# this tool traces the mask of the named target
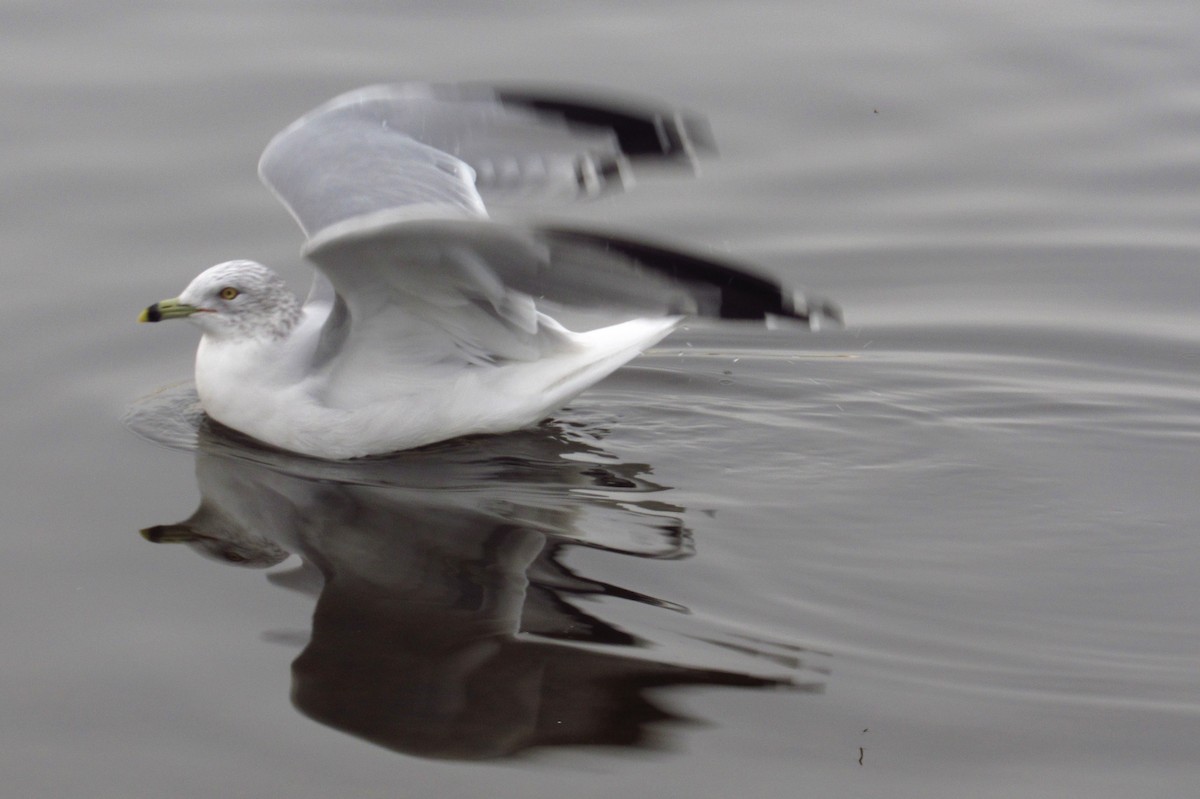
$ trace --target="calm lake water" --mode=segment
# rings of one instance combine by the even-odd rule
[[[39,3],[0,2],[4,314],[3,533],[0,537],[0,784],[11,797],[414,796],[948,797],[1191,796],[1200,777],[1200,354],[1200,5],[1179,2],[909,3],[510,3],[503,13],[485,3]],[[533,431],[457,442],[371,464],[321,464],[262,452],[196,422],[186,389],[197,333],[187,326],[136,326],[135,314],[214,262],[242,256],[278,265],[299,290],[307,283],[298,230],[254,175],[258,152],[276,130],[327,98],[358,85],[408,79],[475,79],[596,86],[659,97],[708,115],[721,151],[696,180],[646,180],[631,194],[553,211],[553,215],[729,254],[838,299],[846,328],[817,333],[689,326]]]

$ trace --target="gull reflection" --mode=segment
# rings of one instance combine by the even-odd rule
[[[817,690],[820,685],[796,679],[803,665],[795,648],[737,636],[697,622],[678,604],[582,572],[568,562],[582,548],[644,559],[678,559],[692,554],[692,540],[681,519],[684,509],[662,501],[666,488],[649,480],[648,465],[619,462],[597,444],[604,430],[558,424],[512,434],[453,442],[388,458],[353,462],[322,462],[264,450],[206,422],[199,424],[195,471],[203,500],[189,519],[143,530],[149,541],[181,543],[223,562],[266,569],[296,554],[301,566],[270,576],[273,583],[316,595],[311,636],[293,665],[292,701],[301,712],[318,722],[400,752],[426,757],[466,759],[512,756],[537,747],[568,745],[651,746],[661,742],[662,724],[694,722],[670,709],[660,687],[723,686]],[[604,606],[615,599],[672,619],[683,647],[657,640],[653,623],[631,627],[604,617]]]

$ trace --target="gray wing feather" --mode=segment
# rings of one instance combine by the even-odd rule
[[[526,284],[511,286],[505,276],[517,275],[531,263],[545,263],[547,248],[518,229],[479,220],[411,219],[402,213],[389,225],[377,215],[368,216],[358,228],[352,220],[339,226],[336,235],[314,239],[304,252],[330,281],[346,311],[340,323],[350,320],[352,331],[327,339],[343,347],[385,346],[389,336],[421,336],[431,361],[455,358],[474,363],[533,359],[569,343],[557,325],[545,323]]]
[[[590,124],[572,120],[572,109],[541,108],[525,95],[506,96],[485,86],[403,85],[367,87],[335,98],[293,123],[269,143],[258,164],[261,177],[293,214],[308,237],[314,237],[331,226],[361,215],[406,208],[415,216],[486,216],[481,191],[493,196],[516,193],[588,194],[624,184],[629,171],[617,132],[601,123]],[[678,144],[669,157],[679,160]],[[686,142],[681,132],[673,137]]]
[[[402,214],[391,222],[378,215],[362,220],[361,227],[343,226],[336,236],[313,240],[305,252],[329,278],[354,318],[366,318],[381,308],[413,310],[416,302],[432,310],[462,349],[487,357],[518,358],[541,352],[539,338],[548,334],[535,304],[606,312],[605,322],[637,315],[689,314],[730,319],[790,318],[812,326],[823,320],[837,321],[840,313],[832,302],[785,289],[780,283],[736,263],[627,238],[561,227],[516,227],[483,220],[411,220]]]
[[[731,270],[666,250],[634,246],[628,241],[489,223],[482,196],[516,192],[585,195],[628,185],[630,160],[692,167],[696,149],[712,148],[703,120],[658,107],[475,86],[408,85],[369,87],[340,96],[299,119],[272,140],[261,157],[259,174],[296,218],[309,240],[304,250],[328,280],[318,277],[309,300],[332,308],[317,354],[326,363],[353,349],[386,348],[389,336],[420,337],[430,358],[462,357],[472,362],[536,358],[548,349],[570,345],[561,328],[539,312],[534,300],[589,307],[620,306],[639,313],[721,313],[723,284]],[[709,270],[699,280],[696,264]]]
[[[259,162],[260,176],[287,207],[310,239],[335,224],[363,215],[390,209],[438,209],[445,214],[486,216],[481,198],[474,184],[474,174],[468,164],[442,150],[414,138],[407,130],[420,127],[409,117],[428,103],[417,98],[411,103],[381,91],[364,90],[339,97],[298,120],[271,140]]]

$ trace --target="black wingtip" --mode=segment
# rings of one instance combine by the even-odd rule
[[[497,98],[503,103],[525,107],[540,113],[552,114],[572,123],[608,129],[617,137],[619,149],[629,158],[648,158],[661,161],[690,163],[698,152],[710,153],[715,151],[714,137],[706,120],[698,115],[656,106],[648,102],[643,104],[605,98],[586,91],[572,93],[543,91],[519,87],[502,87],[495,90]]]
[[[835,303],[823,297],[804,295],[770,278],[756,274],[745,266],[635,239],[610,234],[556,226],[538,227],[538,232],[551,246],[562,245],[582,247],[617,255],[640,268],[662,277],[683,288],[697,300],[696,312],[700,315],[723,319],[759,321],[784,318],[795,320],[814,330],[827,322],[841,325],[842,313]]]

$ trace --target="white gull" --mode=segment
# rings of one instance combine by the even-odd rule
[[[375,86],[338,97],[298,120],[271,140],[260,161],[259,174],[295,217],[308,238],[303,252],[318,269],[308,299],[301,304],[272,270],[253,261],[226,261],[199,274],[178,297],[145,308],[140,321],[188,318],[203,330],[195,365],[196,388],[206,414],[228,427],[285,450],[322,458],[344,459],[412,448],[463,435],[511,431],[538,421],[670,333],[687,314],[750,319],[792,318],[811,325],[838,314],[832,303],[811,300],[732,264],[614,235],[556,226],[500,224],[489,219],[481,194],[591,195],[627,186],[634,162],[692,166],[696,148],[709,146],[706,127],[695,117],[651,106],[474,86]],[[543,311],[547,307],[601,312],[624,321],[572,333]]]

